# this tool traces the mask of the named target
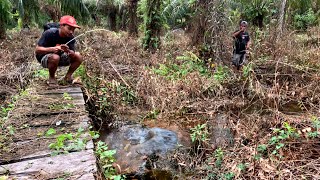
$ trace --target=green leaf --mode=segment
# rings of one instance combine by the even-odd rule
[[[48,136],[52,136],[52,135],[56,134],[56,130],[52,128],[50,128],[46,133],[47,138]]]
[[[280,144],[276,145],[276,148],[277,150],[280,149],[286,145],[282,143],[278,143]]]

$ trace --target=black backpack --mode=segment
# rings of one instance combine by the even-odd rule
[[[59,28],[60,26],[60,24],[55,22],[51,23],[47,23],[43,25],[43,30],[45,31],[52,28]]]

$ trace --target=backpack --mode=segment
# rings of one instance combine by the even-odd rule
[[[43,25],[43,28],[44,32],[49,29],[54,28],[59,28],[60,26],[60,24],[55,22],[51,23],[47,23]]]

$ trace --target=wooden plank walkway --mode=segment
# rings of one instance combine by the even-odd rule
[[[93,149],[93,142],[88,134],[90,123],[90,119],[85,109],[85,103],[81,89],[74,86],[60,86],[56,88],[51,88],[38,82],[38,83],[30,86],[31,88],[27,89],[25,93],[19,97],[13,110],[8,117],[4,127],[10,127],[13,131],[4,147],[0,149],[0,175],[9,175],[9,179],[55,179],[59,178],[66,179],[79,179],[88,180],[95,179],[94,176],[97,171],[96,162]],[[67,149],[68,153],[58,153],[58,155],[52,156],[53,150],[49,148],[49,144],[57,142],[57,137],[66,134],[72,134],[77,138],[82,140],[86,144],[80,149]],[[48,135],[48,129],[54,129],[55,133]],[[69,140],[69,144],[76,143]]]

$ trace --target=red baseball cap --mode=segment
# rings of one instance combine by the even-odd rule
[[[78,28],[79,28],[81,27],[77,25],[75,18],[69,15],[64,15],[66,16],[62,16],[60,20],[60,23],[61,25],[66,24],[73,27]]]

